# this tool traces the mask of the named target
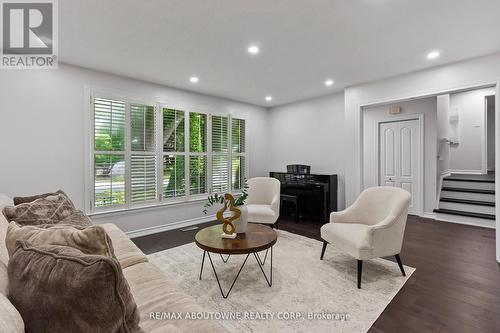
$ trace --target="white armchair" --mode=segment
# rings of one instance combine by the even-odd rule
[[[406,276],[399,254],[401,250],[409,206],[411,198],[410,193],[402,189],[393,187],[373,187],[362,192],[354,204],[342,212],[332,212],[330,216],[330,222],[321,227],[321,237],[324,241],[320,259],[322,260],[328,243],[348,253],[358,260],[358,288],[361,288],[362,264],[364,260],[381,257],[395,256],[403,276]]]
[[[256,177],[248,180],[248,196],[246,201],[246,205],[248,210],[248,222],[267,224],[272,226],[276,226],[276,222],[279,218],[280,206],[280,183],[278,179],[267,177]]]

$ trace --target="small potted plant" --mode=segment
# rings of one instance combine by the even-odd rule
[[[248,218],[248,211],[245,205],[246,200],[248,196],[248,185],[246,180],[241,194],[234,200],[234,206],[240,210],[241,214],[239,219],[235,221],[236,233],[245,233],[247,228]],[[207,214],[209,208],[219,204],[222,205],[224,204],[224,195],[216,193],[208,196],[206,202],[203,207],[204,214]]]

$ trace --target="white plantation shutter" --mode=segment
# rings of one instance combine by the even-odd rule
[[[212,191],[218,193],[227,192],[229,186],[228,182],[229,176],[228,155],[213,155],[212,170]]]
[[[132,203],[137,203],[155,200],[157,199],[157,170],[156,139],[156,115],[154,106],[141,104],[131,103],[130,108],[131,152],[130,165],[130,183],[131,199]]]
[[[163,152],[185,152],[185,112],[183,111],[164,108],[163,111]]]
[[[232,135],[232,150],[233,154],[241,154],[245,153],[246,149],[245,144],[245,138],[246,128],[245,121],[244,119],[232,118],[232,129],[231,127]]]
[[[163,155],[163,198],[173,198],[185,196],[186,193],[185,188],[185,155]]]
[[[231,177],[231,185],[233,190],[242,190],[244,186],[244,183],[246,175],[245,165],[246,147],[245,137],[246,131],[246,123],[244,119],[232,118],[231,125],[231,138],[232,154]]]
[[[207,115],[205,114],[190,112],[189,115],[189,153],[207,153]]]
[[[119,154],[94,154],[94,206],[97,207],[111,206],[125,204],[125,155]]]
[[[222,116],[217,116],[213,115],[212,117],[212,152],[217,153],[223,153],[228,152],[229,145],[228,138],[228,117]]]
[[[222,193],[243,189],[246,170],[246,120],[222,115],[212,115],[160,107],[155,104],[128,102],[127,98],[91,95],[92,115],[92,148],[90,152],[91,159],[89,167],[93,169],[91,189],[87,194],[91,209],[103,209],[122,206],[126,209],[135,205],[160,203],[161,199],[181,201],[202,197],[209,193]]]
[[[189,168],[190,172],[190,186],[189,190],[191,195],[208,193],[207,192],[207,156],[190,156],[190,164]]]
[[[131,151],[144,151],[155,152],[156,147],[155,145],[156,127],[155,106],[136,104],[131,104],[130,107],[131,137]]]
[[[222,193],[229,191],[229,138],[228,117],[212,115],[211,120],[212,118],[212,128],[211,132],[212,136],[212,192]]]
[[[186,125],[186,112],[181,110],[176,110],[168,108],[163,108],[162,112],[163,134],[163,145],[162,149],[163,159],[163,173],[162,177],[163,191],[162,198],[176,198],[186,196]]]
[[[208,193],[208,153],[207,149],[208,139],[208,123],[206,114],[190,112],[189,115],[189,195],[199,195]]]
[[[243,156],[233,156],[232,159],[232,189],[235,190],[242,190],[244,186],[245,176],[245,157]]]
[[[126,104],[124,101],[100,98],[93,98],[94,114],[94,144],[95,150],[102,151],[125,151],[125,126]]]
[[[101,207],[119,205],[125,204],[125,132],[126,102],[119,100],[95,97],[92,101],[94,115],[93,120],[94,143],[93,148],[93,161],[94,177],[93,186],[94,190],[93,203],[94,207]]]
[[[137,155],[131,154],[131,199],[133,203],[143,202],[157,199],[157,194],[156,155]]]

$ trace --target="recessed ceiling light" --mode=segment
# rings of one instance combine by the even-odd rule
[[[252,45],[248,47],[247,51],[251,54],[255,55],[255,54],[259,53],[259,47],[254,45]]]
[[[325,85],[328,86],[332,86],[334,82],[332,81],[334,80],[329,79],[325,81]]]
[[[440,56],[440,52],[438,51],[432,51],[427,54],[427,59],[431,60],[434,59],[438,58]]]
[[[266,95],[265,100],[269,102],[272,101],[272,96],[267,96]]]
[[[195,76],[194,76],[190,78],[190,82],[193,83],[197,83],[199,80],[199,78]]]

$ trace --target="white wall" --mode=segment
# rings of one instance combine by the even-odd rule
[[[342,210],[345,206],[344,201],[344,140],[345,136],[344,121],[344,97],[342,93],[274,108],[269,111],[269,129],[270,133],[268,164],[270,171],[286,171],[286,164],[304,164],[311,165],[311,172],[322,174],[339,174],[338,208]]]
[[[392,104],[364,108],[363,113],[363,181],[364,188],[379,186],[379,163],[378,148],[379,142],[378,123],[384,121],[391,121],[391,119],[399,116],[416,115],[424,115],[424,154],[423,158],[424,172],[424,189],[424,200],[423,204],[424,212],[432,212],[435,207],[436,191],[436,158],[437,154],[436,147],[436,98],[433,97]],[[393,116],[387,113],[391,106],[399,106],[401,109],[401,114]]]
[[[345,118],[346,136],[345,140],[346,148],[345,184],[346,196],[346,205],[351,204],[360,192],[362,181],[362,142],[360,109],[363,105],[367,105],[398,100],[402,100],[418,96],[427,96],[441,94],[459,90],[466,87],[484,85],[491,83],[500,82],[500,53],[488,56],[433,68],[378,81],[350,87],[345,90]],[[497,261],[500,261],[500,218],[497,222]],[[500,196],[497,196],[497,216],[500,211]],[[496,136],[497,146],[500,136]],[[496,123],[500,122],[497,116]]]
[[[450,94],[445,94],[443,95],[437,96],[437,140],[436,144],[438,157],[437,162],[437,172],[436,177],[437,181],[437,185],[439,188],[439,181],[442,175],[445,175],[449,173],[450,165],[450,147],[449,143],[450,135],[450,118],[449,120],[450,112]]]
[[[458,124],[459,140],[458,144],[451,145],[450,150],[450,168],[452,172],[481,173],[483,169],[483,162],[486,162],[485,147],[485,101],[486,96],[494,95],[494,89],[489,88],[487,89],[481,89],[462,92],[450,95],[450,108],[458,110],[459,119]]]
[[[67,192],[79,208],[84,208],[84,167],[85,163],[84,144],[84,128],[89,125],[84,122],[84,89],[86,85],[99,88],[105,91],[118,91],[133,97],[195,108],[209,112],[230,113],[247,118],[248,126],[249,176],[258,176],[267,174],[267,129],[268,111],[263,108],[205,95],[193,93],[131,79],[61,64],[58,70],[0,71],[0,153],[2,157],[0,165],[0,191],[12,196],[19,195],[28,195],[61,189]],[[200,202],[143,210],[138,210],[124,214],[106,215],[93,218],[96,223],[114,222],[126,232],[194,219],[204,218]]]

